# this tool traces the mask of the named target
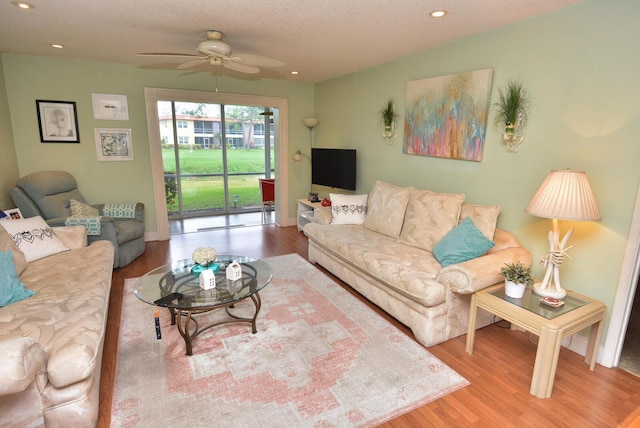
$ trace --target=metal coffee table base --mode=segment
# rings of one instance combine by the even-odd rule
[[[247,297],[253,301],[255,308],[255,312],[252,318],[239,317],[230,311],[238,301],[232,302],[226,305],[207,308],[200,308],[187,310],[183,310],[172,307],[168,307],[171,317],[171,325],[177,325],[178,330],[185,342],[186,348],[186,355],[192,356],[192,340],[201,333],[211,328],[222,324],[243,322],[251,324],[253,334],[257,333],[256,320],[261,307],[261,299],[258,292]],[[220,320],[201,328],[197,320],[192,316],[205,313],[224,308],[229,318]]]

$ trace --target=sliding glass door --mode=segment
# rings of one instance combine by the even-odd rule
[[[275,140],[274,131],[278,115],[278,108],[218,104],[212,103],[159,100],[157,107],[168,216],[174,218],[256,211],[261,209],[259,178],[272,178]]]

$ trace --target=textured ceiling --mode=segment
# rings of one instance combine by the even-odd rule
[[[8,0],[0,0],[0,52],[73,58],[131,64],[147,68],[175,68],[186,60],[182,58],[144,57],[135,54],[141,52],[163,52],[196,54],[195,46],[205,39],[206,29],[217,29],[224,33],[224,41],[232,46],[234,53],[257,54],[286,62],[286,67],[268,69],[263,67],[258,77],[316,82],[357,71],[576,3],[583,0],[279,0],[107,0],[28,0],[37,7],[33,10],[20,10]],[[440,7],[449,11],[445,18],[435,19],[429,17],[429,12]],[[206,63],[194,69],[211,72],[214,67]],[[217,73],[237,75],[224,68],[216,67]],[[52,42],[66,46],[62,50],[50,48]],[[300,72],[298,76],[291,76],[292,69]]]

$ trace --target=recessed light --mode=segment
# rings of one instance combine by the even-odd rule
[[[447,11],[445,10],[435,10],[431,12],[430,11],[430,16],[434,18],[438,18],[443,17],[447,14]]]
[[[29,9],[34,9],[35,7],[35,6],[27,2],[14,0],[12,3],[13,4],[18,7],[22,9],[28,10]]]
[[[293,75],[297,75],[300,73],[297,71],[291,71],[291,74]]]
[[[64,47],[63,45],[59,44],[51,44],[50,46],[57,49],[63,49]]]

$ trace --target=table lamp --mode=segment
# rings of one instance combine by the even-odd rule
[[[524,212],[540,217],[552,219],[552,230],[548,235],[550,249],[547,255],[541,258],[540,264],[546,269],[542,282],[534,284],[533,292],[541,296],[563,299],[566,295],[566,291],[560,285],[559,269],[562,263],[567,250],[572,247],[565,247],[574,231],[572,227],[560,241],[558,220],[583,221],[598,221],[602,219],[585,172],[567,169],[551,171],[534,196]]]

